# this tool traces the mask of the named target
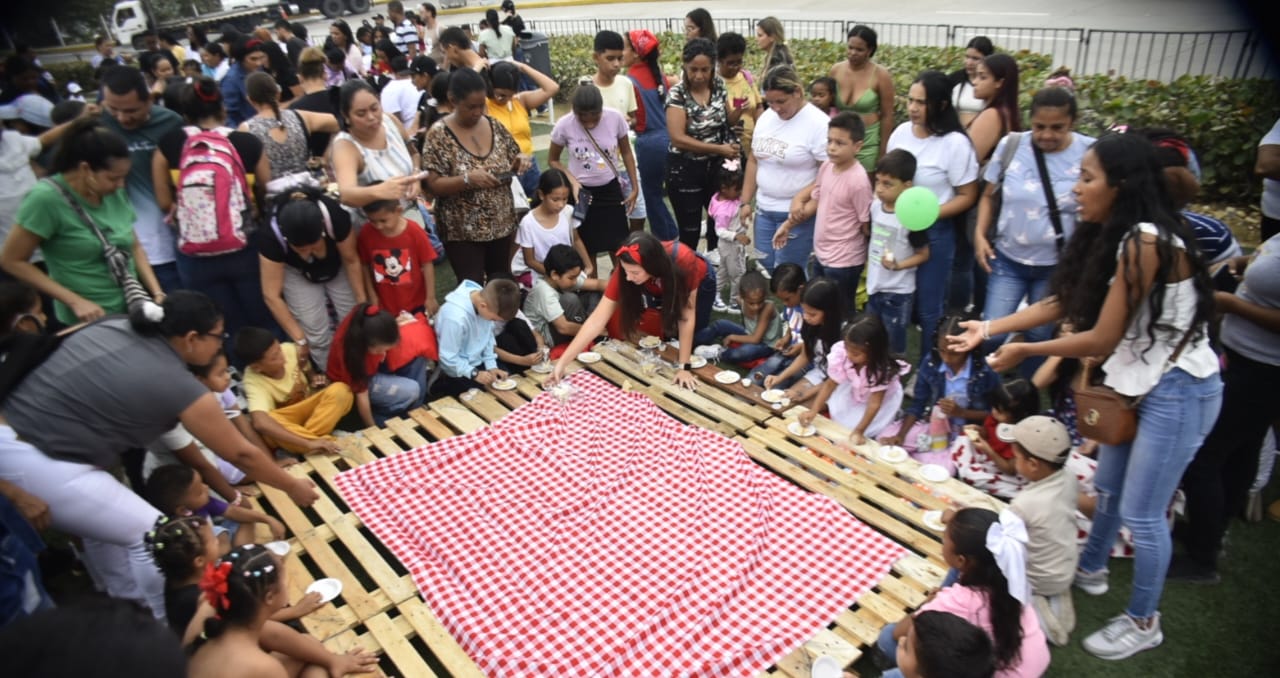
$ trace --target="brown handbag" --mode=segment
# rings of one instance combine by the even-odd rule
[[[1117,445],[1131,442],[1136,436],[1138,421],[1137,408],[1143,396],[1133,397],[1125,396],[1102,384],[1091,383],[1094,362],[1086,360],[1074,392],[1077,414],[1077,429],[1083,438],[1094,440],[1102,444]],[[1187,332],[1166,364],[1176,363],[1194,331],[1192,327]]]

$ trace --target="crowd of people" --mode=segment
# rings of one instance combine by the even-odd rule
[[[0,622],[41,624],[51,604],[31,558],[46,527],[75,536],[96,584],[112,598],[136,601],[169,625],[190,653],[190,676],[367,671],[370,654],[334,655],[287,623],[319,607],[313,596],[290,602],[280,559],[253,541],[256,522],[282,538],[285,526],[254,508],[250,483],[267,483],[303,507],[318,499],[314,485],[281,469],[303,454],[338,450],[342,423],[376,427],[433,399],[487,387],[538,366],[554,384],[599,337],[674,339],[677,384],[695,389],[694,357],[736,366],[754,382],[808,408],[801,425],[824,413],[851,431],[847,443],[895,446],[1011,503],[1004,513],[968,508],[944,516],[948,585],[915,615],[885,630],[879,645],[901,676],[1039,676],[1075,629],[1072,587],[1095,596],[1107,591],[1109,557],[1135,558],[1128,606],[1082,644],[1100,658],[1120,660],[1162,643],[1159,604],[1166,579],[1216,583],[1225,528],[1242,509],[1277,411],[1264,389],[1280,368],[1280,122],[1260,144],[1256,171],[1264,180],[1262,246],[1247,256],[1223,223],[1185,208],[1199,190],[1199,159],[1178,130],[1126,129],[1093,138],[1074,129],[1080,115],[1069,73],[1020,84],[1018,63],[983,36],[969,42],[961,71],[924,70],[898,93],[867,25],[848,30],[847,58],[811,84],[800,81],[780,20],[759,20],[754,36],[718,32],[705,9],[688,13],[679,73],[664,73],[658,38],[648,30],[600,31],[539,166],[529,118],[561,91],[558,83],[519,60],[525,24],[507,0],[479,28],[443,27],[429,2],[414,14],[396,0],[370,25],[333,21],[321,48],[308,44],[305,27],[282,20],[251,33],[148,35],[146,49],[127,59],[105,37],[96,44],[97,92],[58,88],[29,50],[5,60],[0,161],[9,180],[0,191],[0,342],[0,526],[5,556],[34,576],[5,580]],[[1136,422],[1129,435],[1101,435],[1097,411],[1078,418],[1076,397],[1105,386]],[[937,217],[922,225],[900,207],[919,188],[937,202]],[[762,73],[743,69],[750,36],[765,59]],[[457,287],[437,290],[436,266],[448,263]],[[1185,495],[1185,517],[1170,531],[1175,492]]]

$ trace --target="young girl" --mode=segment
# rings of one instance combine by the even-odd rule
[[[833,78],[824,76],[816,79],[809,85],[810,103],[833,118],[840,112],[835,104],[835,95],[837,84]]]
[[[41,299],[35,289],[21,282],[15,281],[0,282],[0,337],[11,332],[22,332],[32,334],[43,334],[47,321]]]
[[[829,407],[831,419],[851,429],[849,440],[852,445],[863,445],[868,437],[874,437],[893,421],[904,397],[900,377],[911,369],[909,364],[894,358],[889,350],[887,331],[878,316],[864,314],[856,318],[846,329],[843,342],[836,342],[829,351],[827,360],[828,376],[819,389],[809,410],[798,417],[801,424],[808,426],[824,405]]]
[[[735,158],[723,161],[719,174],[719,191],[711,199],[707,211],[715,223],[715,231],[718,237],[717,293],[713,305],[713,311],[741,314],[740,297],[736,292],[746,268],[746,249],[751,243],[746,227],[739,219],[740,201],[744,179],[740,160]],[[721,291],[729,289],[732,298],[727,306],[722,299]]]
[[[726,319],[715,320],[706,329],[695,335],[695,343],[702,345],[723,341],[725,348],[714,347],[714,352],[720,361],[737,364],[750,363],[771,356],[775,350],[773,345],[783,337],[783,326],[781,315],[768,298],[768,282],[760,271],[750,271],[741,277],[738,290],[742,303],[743,323],[739,324]],[[696,352],[703,354],[701,347]]]
[[[1003,383],[991,393],[992,408],[981,426],[967,423],[963,428],[966,437],[957,440],[952,449],[952,458],[961,480],[990,494],[1006,499],[1011,499],[1028,484],[1027,480],[1018,475],[1014,467],[1014,451],[1011,445],[1000,440],[995,434],[998,424],[1013,424],[1039,413],[1040,394],[1032,383],[1020,378]]]
[[[337,329],[328,362],[327,375],[330,381],[348,384],[355,396],[356,409],[366,426],[382,426],[387,418],[397,416],[422,404],[426,394],[427,374],[425,359],[416,359],[393,373],[381,369],[389,351],[400,342],[400,324],[417,321],[406,313],[396,317],[374,305],[364,303],[356,306]]]
[[[376,665],[376,656],[357,647],[344,655],[332,654],[315,639],[274,621],[274,617],[288,607],[285,568],[276,556],[264,548],[251,544],[237,548],[215,563],[206,564],[198,581],[201,601],[182,640],[189,645],[190,658],[187,675],[191,678],[214,678],[228,675],[254,677],[343,675],[371,671]]]
[[[817,395],[819,385],[828,377],[827,360],[829,349],[839,343],[844,304],[842,293],[834,281],[826,278],[816,278],[807,283],[802,302],[804,324],[801,333],[803,345],[800,353],[791,364],[777,374],[765,376],[763,384],[766,389],[772,389],[776,385],[803,373],[803,378],[787,390],[787,396],[793,403],[804,404]]]
[[[580,224],[574,222],[573,216],[575,201],[572,195],[572,184],[563,170],[550,168],[540,176],[536,193],[530,203],[531,209],[521,220],[515,242],[522,250],[512,261],[512,271],[515,278],[524,288],[531,288],[533,283],[533,272],[546,277],[546,270],[543,262],[552,246],[559,244],[569,245],[578,253],[584,263],[584,271],[591,277],[595,277],[594,259],[589,256],[578,230]]]
[[[935,596],[921,607],[921,611],[935,611],[953,614],[983,629],[992,638],[997,678],[1037,677],[1043,674],[1049,665],[1050,654],[1033,608],[1025,603],[1029,598],[1030,592],[1025,576],[1025,526],[1015,514],[1007,510],[999,515],[987,509],[967,508],[956,512],[950,519],[943,537],[943,556],[946,563],[960,573],[957,584],[939,590]],[[912,617],[884,628],[876,645],[896,664],[897,647],[912,630]]]

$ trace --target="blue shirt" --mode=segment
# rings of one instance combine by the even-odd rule
[[[470,295],[483,289],[478,283],[464,278],[453,291],[448,294],[435,319],[435,328],[439,349],[439,362],[444,372],[452,377],[470,378],[477,369],[493,370],[497,368],[493,322],[479,316]]]
[[[942,374],[944,381],[944,388],[943,397],[951,399],[963,408],[968,408],[968,382],[971,375],[972,356],[966,358],[964,367],[957,373],[953,373],[944,361],[938,365],[938,371]],[[953,428],[963,426],[966,422],[962,417],[951,417],[950,422]]]
[[[239,63],[233,63],[220,83],[221,90],[227,115],[227,126],[234,129],[241,123],[255,115],[255,111],[248,101],[245,82],[247,76]]]

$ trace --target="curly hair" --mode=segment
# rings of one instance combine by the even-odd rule
[[[253,621],[269,593],[275,589],[280,579],[283,565],[269,550],[255,544],[248,544],[232,550],[212,567],[216,570],[228,566],[225,575],[225,594],[212,601],[216,614],[205,619],[203,631],[187,651],[193,655],[208,641],[218,637],[231,627],[246,626]]]
[[[201,516],[191,516],[175,518],[162,516],[156,520],[155,527],[144,536],[145,543],[157,566],[168,582],[186,580],[196,573],[195,559],[205,553],[205,544],[200,530],[208,519]]]

